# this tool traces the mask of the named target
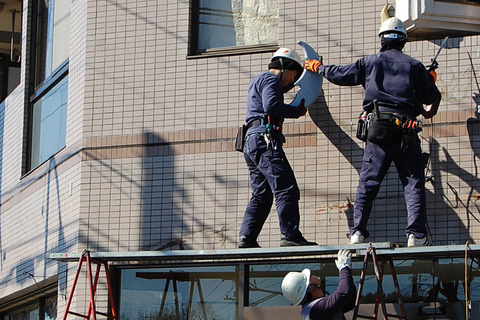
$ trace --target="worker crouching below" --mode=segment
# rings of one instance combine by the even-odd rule
[[[300,106],[295,106],[284,103],[284,93],[293,88],[295,80],[299,78],[303,71],[303,63],[296,51],[286,48],[281,48],[274,53],[268,68],[269,70],[255,77],[249,85],[246,118],[246,126],[247,130],[243,152],[250,175],[252,194],[246,209],[239,233],[240,239],[238,247],[243,248],[259,247],[257,238],[268,216],[275,198],[281,233],[281,246],[317,245],[307,241],[299,230],[299,206],[300,192],[292,169],[282,148],[285,138],[282,132],[282,126],[285,118],[298,118],[305,115],[307,111],[302,102]]]
[[[361,85],[365,88],[363,107],[370,125],[366,136],[361,129],[357,131],[357,136],[366,141],[361,171],[354,206],[354,224],[350,231],[350,244],[361,243],[368,237],[367,224],[372,208],[373,202],[379,191],[381,183],[393,160],[402,183],[408,213],[406,231],[408,247],[429,245],[427,234],[424,163],[419,139],[417,135],[418,129],[416,117],[422,113],[427,119],[436,113],[442,96],[435,84],[436,75],[434,71],[428,71],[421,63],[402,52],[407,36],[403,23],[394,17],[384,21],[379,31],[381,49],[379,53],[361,58],[354,63],[345,66],[323,65],[317,60],[306,60],[305,65],[307,70],[320,73],[333,84],[350,86]],[[373,110],[374,102],[378,102],[378,115]],[[423,104],[433,106],[429,111],[424,111]]]
[[[321,280],[311,274],[310,269],[305,269],[301,272],[290,272],[284,277],[281,287],[283,296],[294,305],[302,305],[301,315],[303,320],[345,320],[344,314],[354,308],[356,296],[356,288],[354,284],[351,269],[351,252],[348,250],[339,250],[337,259],[335,262],[339,272],[339,281],[337,289],[333,294],[327,297],[321,287]]]

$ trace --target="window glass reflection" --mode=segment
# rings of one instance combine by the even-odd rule
[[[67,111],[68,89],[68,77],[66,77],[36,102],[33,106],[32,118],[31,163],[30,168],[34,168],[48,159],[65,146],[66,140],[66,123]]]
[[[51,76],[53,72],[65,62],[69,58],[70,22],[71,0],[49,0],[47,1],[38,1],[37,16],[37,30],[36,35],[37,39],[35,68],[36,80],[36,85],[40,85],[44,80]]]
[[[403,303],[455,302],[465,301],[465,261],[461,259],[437,259],[431,260],[424,259],[420,260],[397,260],[393,261]],[[306,268],[310,269],[314,275],[320,278],[326,294],[335,292],[338,284],[338,270],[333,262],[325,262],[319,263],[304,263],[273,265],[251,265],[249,283],[249,306],[276,306],[289,305],[288,301],[281,296],[281,283],[285,275],[291,271],[301,271]],[[362,291],[361,303],[374,304],[376,299],[377,287],[377,282],[373,268],[373,262],[369,260]],[[476,261],[468,260],[468,278],[469,296],[472,301],[480,301],[479,281],[480,269]],[[389,264],[385,264],[382,285],[386,303],[398,303],[397,294]],[[357,290],[359,285],[364,261],[353,261],[352,266],[352,272]],[[378,266],[381,267],[381,259]]]
[[[219,0],[199,0],[198,33],[198,50],[204,50],[214,48],[278,43],[278,23],[279,17],[277,0],[233,0],[229,1]]]
[[[150,269],[127,269],[122,271],[120,312],[122,319],[219,319],[227,320],[236,318],[237,282],[237,272],[235,266],[227,267],[207,267],[185,268],[178,270],[160,268]]]
[[[53,320],[57,319],[57,296],[52,296],[46,299],[45,300],[44,315],[44,319],[47,320]]]

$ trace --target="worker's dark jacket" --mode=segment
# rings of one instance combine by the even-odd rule
[[[283,122],[284,118],[298,118],[302,115],[302,111],[300,108],[284,103],[284,94],[281,80],[272,72],[267,71],[255,77],[249,86],[248,93],[246,120],[247,125],[252,121],[263,116],[269,115],[275,117],[278,121]],[[249,128],[247,135],[254,133],[265,133],[266,129],[265,126],[258,126]]]
[[[433,79],[421,62],[396,49],[392,49],[362,58],[352,64],[340,66],[330,65],[321,65],[319,71],[326,79],[335,84],[345,86],[363,85],[365,92],[363,106],[368,112],[372,111],[372,101],[377,99],[381,110],[387,112],[399,112],[413,116],[418,116],[423,105],[429,105],[439,103],[441,95]]]
[[[355,304],[356,294],[356,288],[354,284],[350,268],[346,267],[340,271],[339,282],[337,290],[330,296],[322,298],[309,302],[302,306],[302,320],[345,320],[344,313],[353,309]]]

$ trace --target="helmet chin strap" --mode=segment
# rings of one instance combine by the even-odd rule
[[[284,67],[283,60],[280,56],[279,60],[281,68],[280,80],[282,81],[283,84],[283,75],[285,70]]]

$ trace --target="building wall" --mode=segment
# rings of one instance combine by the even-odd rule
[[[108,227],[111,241],[99,230],[85,229],[90,247],[105,250],[131,250],[163,248],[181,243],[186,249],[235,247],[238,230],[250,192],[246,168],[242,155],[233,151],[233,137],[245,114],[246,89],[252,77],[265,69],[272,52],[263,53],[187,59],[189,2],[138,2],[134,5],[108,2],[88,4],[96,14],[89,16],[88,25],[96,26],[94,34],[88,34],[86,72],[85,139],[88,150],[83,154],[84,180],[90,188],[90,197],[82,205],[87,213],[85,220]],[[302,194],[301,206],[302,230],[307,238],[323,244],[345,244],[362,156],[363,144],[354,137],[357,117],[361,110],[363,91],[361,87],[339,87],[325,82],[322,94],[304,119],[288,120],[284,131],[287,135],[286,152],[295,170]],[[426,120],[421,144],[426,152],[431,149],[433,182],[428,185],[429,225],[436,244],[464,243],[475,238],[475,223],[469,222],[478,211],[474,205],[478,192],[475,163],[477,149],[476,134],[468,134],[478,125],[467,126],[467,119],[475,119],[472,94],[475,89],[473,73],[467,53],[474,54],[478,43],[478,36],[452,39],[439,58],[438,85],[444,97],[439,114],[433,121]],[[325,63],[346,64],[379,50],[379,42],[376,34],[380,23],[379,12],[384,4],[375,1],[357,2],[350,1],[309,3],[296,1],[280,3],[280,45],[292,47],[302,52],[296,41],[305,40],[322,55]],[[371,219],[372,240],[405,243],[406,210],[400,184],[392,167],[379,195]],[[404,51],[428,65],[440,42],[420,41],[407,44]],[[273,210],[258,240],[262,246],[277,246],[280,238],[277,216]],[[456,206],[455,192],[464,205]],[[475,66],[479,61],[475,56],[472,60]],[[293,93],[288,93],[286,100],[293,98]],[[89,224],[80,223],[86,229]]]
[[[27,175],[22,175],[22,159],[24,155],[25,79],[26,61],[22,61],[22,83],[2,105],[1,205],[0,246],[1,256],[0,297],[34,284],[28,273],[47,278],[61,272],[60,294],[68,294],[65,276],[74,272],[74,266],[66,267],[44,259],[47,253],[56,252],[156,250],[161,249],[235,249],[240,225],[250,192],[247,169],[241,154],[233,150],[236,129],[244,121],[247,90],[251,77],[265,70],[273,52],[258,53],[202,58],[188,58],[190,1],[156,0],[130,1],[82,1],[72,2],[72,28],[69,69],[69,101],[66,149]],[[433,181],[427,184],[428,222],[435,244],[475,242],[480,233],[477,201],[479,197],[478,161],[480,146],[478,123],[471,94],[478,90],[468,52],[475,69],[480,71],[480,59],[475,54],[480,45],[478,36],[449,39],[449,48],[439,56],[438,82],[443,98],[439,113],[433,120],[427,120],[422,135],[423,150],[430,152]],[[285,149],[300,186],[301,229],[307,239],[323,244],[344,244],[351,219],[357,181],[362,159],[363,143],[355,138],[357,117],[361,110],[363,91],[361,87],[339,87],[325,81],[322,93],[304,118],[285,121],[286,140]],[[328,64],[346,64],[380,49],[377,34],[383,1],[285,1],[280,2],[279,45],[302,51],[295,41],[302,40],[310,44]],[[405,244],[406,209],[400,184],[393,166],[383,184],[370,219],[371,240]],[[438,49],[439,41],[408,42],[404,51],[427,65]],[[260,246],[278,247],[280,236],[277,217],[274,208],[259,237]],[[24,31],[30,27],[24,14]],[[286,100],[292,99],[295,93],[287,93]]]

